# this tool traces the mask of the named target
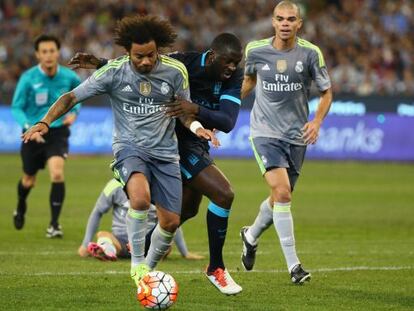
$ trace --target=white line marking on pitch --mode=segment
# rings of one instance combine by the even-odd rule
[[[126,275],[130,273],[128,271],[110,270],[105,271],[79,272],[80,271],[68,272],[53,272],[49,271],[28,273],[14,273],[0,272],[0,275],[7,276],[76,276],[99,275]],[[325,268],[309,269],[310,272],[320,272],[357,271],[386,271],[409,270],[413,270],[414,268],[413,266],[390,266],[378,267],[358,266],[353,267],[347,267]],[[204,272],[200,270],[186,270],[180,271],[168,272],[174,274],[201,274]],[[286,270],[254,270],[245,273],[286,273]],[[231,269],[229,271],[233,273],[240,272],[245,272],[241,270]]]

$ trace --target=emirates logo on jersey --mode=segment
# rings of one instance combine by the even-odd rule
[[[147,96],[151,93],[151,83],[149,82],[140,82],[139,85],[139,91],[142,95]]]
[[[276,67],[277,71],[280,73],[282,73],[286,71],[287,69],[287,61],[285,60],[277,60]]]

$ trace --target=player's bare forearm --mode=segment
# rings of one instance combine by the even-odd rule
[[[321,93],[320,100],[314,119],[317,122],[322,123],[324,119],[328,113],[330,109],[332,102],[333,95],[332,94],[332,89],[330,88]]]
[[[76,97],[73,92],[68,92],[59,97],[59,98],[50,108],[47,113],[42,119],[41,121],[46,123],[50,125],[51,123],[63,115],[70,110],[76,105],[77,101]]]
[[[315,144],[319,137],[319,132],[322,122],[328,113],[332,102],[332,91],[330,87],[329,89],[321,93],[319,106],[318,107],[313,120],[306,123],[302,129],[304,142],[307,144]]]
[[[73,92],[69,92],[62,95],[50,108],[45,116],[38,122],[26,131],[23,133],[21,137],[24,143],[26,143],[33,140],[37,140],[38,135],[45,135],[49,130],[51,123],[67,112],[74,107],[77,102],[76,97]]]
[[[257,79],[256,75],[245,75],[243,81],[241,91],[241,99],[242,99],[246,98],[255,87],[256,85]]]

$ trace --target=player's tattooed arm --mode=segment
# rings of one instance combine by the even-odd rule
[[[255,88],[257,80],[257,76],[255,75],[245,75],[243,81],[241,91],[241,99],[243,99],[247,97],[251,91]]]
[[[22,135],[22,140],[26,143],[29,141],[34,140],[38,134],[42,135],[46,134],[49,130],[50,124],[57,119],[70,110],[76,105],[77,101],[75,94],[72,92],[68,92],[59,97],[57,101],[50,107],[47,113],[40,121],[35,124],[24,133]]]

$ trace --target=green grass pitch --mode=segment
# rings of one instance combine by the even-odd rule
[[[313,275],[312,282],[303,286],[294,286],[290,282],[276,235],[272,227],[263,235],[259,245],[256,271],[244,272],[240,263],[241,242],[238,235],[241,226],[252,223],[258,210],[258,206],[268,192],[253,160],[220,160],[216,162],[233,184],[236,196],[231,216],[224,253],[226,264],[235,280],[243,286],[243,293],[233,297],[224,296],[209,284],[203,272],[208,260],[192,262],[182,260],[175,249],[169,258],[159,265],[158,269],[172,274],[180,285],[178,301],[171,310],[244,310],[414,310],[414,164],[405,164],[338,162],[306,162],[293,197],[293,209],[298,253],[304,265]],[[21,171],[18,155],[0,155],[0,310],[140,310],[132,281],[129,277],[129,261],[111,263],[79,258],[76,251],[82,239],[87,218],[99,193],[111,175],[108,166],[110,157],[70,157],[66,167],[67,195],[61,219],[65,235],[62,240],[49,240],[44,237],[49,218],[48,196],[49,186],[47,171],[41,172],[28,200],[29,207],[24,230],[16,231],[12,224],[12,214],[16,204],[16,187]],[[208,250],[205,222],[206,201],[204,201],[199,215],[183,227],[189,250],[206,255]],[[110,230],[110,215],[101,223],[101,228]]]

